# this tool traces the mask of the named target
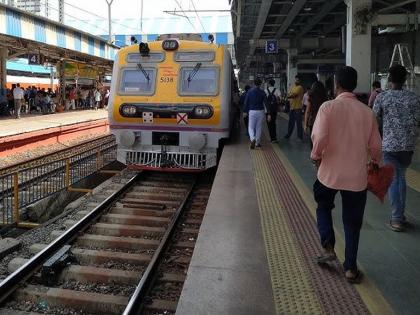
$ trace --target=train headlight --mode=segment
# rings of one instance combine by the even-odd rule
[[[136,140],[136,136],[134,132],[130,131],[122,131],[119,136],[119,141],[122,146],[127,147],[132,147],[134,144]]]
[[[194,150],[199,151],[204,148],[207,142],[207,138],[205,134],[193,133],[195,134],[191,134],[189,138],[189,143],[190,147]]]
[[[212,116],[213,112],[210,106],[206,106],[200,105],[201,106],[196,106],[194,109],[194,116],[198,118],[209,118]]]
[[[135,116],[137,112],[137,107],[134,105],[123,105],[121,109],[123,116]]]

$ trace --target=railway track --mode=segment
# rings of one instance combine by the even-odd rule
[[[23,169],[31,168],[39,166],[69,157],[73,155],[76,155],[88,150],[96,148],[102,145],[107,144],[115,143],[115,139],[114,135],[107,135],[96,138],[84,141],[56,151],[52,153],[37,157],[5,167],[0,168],[0,176],[12,173],[19,171]]]
[[[142,173],[131,179],[127,184],[89,212],[79,214],[84,217],[77,222],[71,221],[65,222],[69,228],[65,231],[54,231],[52,236],[57,237],[50,245],[34,244],[30,250],[37,254],[29,260],[16,258],[10,262],[9,267],[17,270],[0,283],[0,300],[4,309],[15,310],[27,310],[51,314],[170,314],[175,312],[177,302],[193,250],[201,221],[210,191],[211,183],[196,182],[196,177],[190,175],[180,176]]]

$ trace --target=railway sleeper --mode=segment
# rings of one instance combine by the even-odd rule
[[[142,216],[157,216],[168,217],[172,216],[175,212],[176,211],[170,210],[150,210],[138,208],[120,207],[113,207],[110,209],[110,213],[115,214],[137,215]]]
[[[15,294],[16,298],[20,300],[29,301],[36,303],[45,303],[50,307],[63,307],[63,306],[95,314],[106,314],[113,315],[122,314],[128,302],[128,297],[96,293],[76,291],[72,290],[56,288],[52,288],[41,286],[28,285],[25,288],[17,290]]]
[[[180,205],[180,201],[168,200],[162,199],[158,199],[138,198],[127,198],[125,197],[119,201],[123,204],[136,204],[145,205],[149,204],[154,205],[161,205],[177,207]]]
[[[160,193],[154,192],[150,193],[148,192],[130,192],[126,194],[125,193],[125,198],[140,199],[147,198],[147,199],[163,201],[164,203],[166,200],[171,201],[175,201],[179,203],[181,202],[185,195],[185,190],[184,193],[180,192],[174,193],[164,193],[160,192]]]
[[[167,225],[170,221],[169,218],[160,216],[158,217],[146,216],[126,214],[114,213],[110,213],[100,217],[99,221],[106,223],[115,224],[138,225],[155,227],[159,227]],[[89,211],[79,211],[76,215],[76,219],[81,219],[89,213]]]
[[[162,235],[166,230],[162,227],[139,226],[135,225],[112,224],[108,223],[96,223],[89,228],[89,232],[93,234],[112,236],[134,237],[151,236],[158,236]],[[68,220],[64,222],[64,223],[67,228],[71,227],[77,223],[78,221]]]
[[[169,193],[184,193],[186,189],[185,188],[169,187],[160,187],[142,186],[136,186],[131,189],[131,192],[141,192],[158,193],[162,192]]]
[[[150,304],[146,304],[145,307],[146,310],[149,310],[162,312],[169,311],[175,313],[176,311],[177,306],[177,302],[175,301],[163,300],[153,299],[153,300]]]

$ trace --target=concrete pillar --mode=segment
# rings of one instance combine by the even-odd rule
[[[360,10],[367,8],[371,8],[372,4],[372,0],[345,0],[347,7],[347,18],[346,41],[346,65],[351,66],[357,70],[358,74],[358,85],[355,92],[365,93],[369,93],[371,82],[371,24],[369,23],[365,25],[357,23],[356,15],[360,14]]]
[[[7,70],[6,65],[8,54],[8,50],[5,48],[0,48],[0,88],[4,88],[7,82]]]
[[[287,52],[287,87],[289,91],[291,87],[294,83],[294,79],[297,74],[298,74],[297,65],[297,59],[296,61],[297,55],[297,49],[288,49]]]
[[[65,106],[65,74],[64,69],[65,63],[64,61],[60,61],[57,65],[59,81],[60,91],[59,91],[61,98],[61,105]]]

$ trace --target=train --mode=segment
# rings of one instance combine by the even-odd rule
[[[114,61],[108,111],[110,130],[115,135],[117,143],[117,160],[125,164],[131,169],[181,172],[197,172],[204,171],[217,165],[218,153],[225,139],[229,139],[234,123],[235,108],[232,104],[232,91],[235,80],[230,53],[226,47],[212,42],[204,42],[199,34],[166,34],[158,36],[156,41],[131,45],[119,50]]]

